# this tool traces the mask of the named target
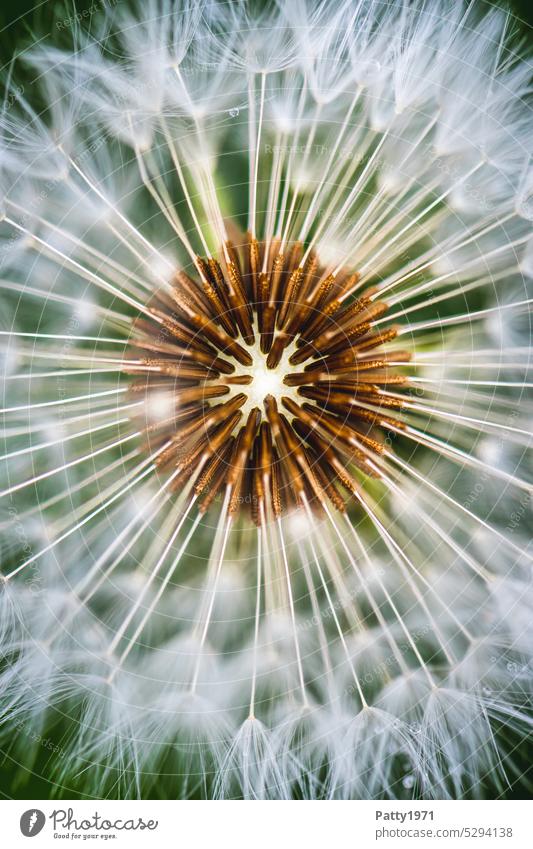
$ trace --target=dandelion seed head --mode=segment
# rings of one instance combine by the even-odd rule
[[[0,732],[11,742],[14,722],[35,734],[14,745],[25,770],[39,768],[38,735],[60,736],[63,755],[49,759],[50,781],[85,795],[274,798],[462,798],[504,793],[523,768],[521,757],[531,724],[531,489],[530,456],[531,156],[530,63],[515,40],[509,14],[474,3],[301,0],[268,4],[149,0],[95,11],[89,33],[75,26],[55,45],[42,38],[24,57],[34,84],[23,91],[10,71],[0,119],[2,314],[0,330],[5,423],[0,473],[2,580],[0,587]]]
[[[390,420],[403,427],[389,412],[402,406],[401,398],[387,394],[387,386],[404,387],[407,381],[404,375],[388,367],[387,359],[409,360],[408,352],[382,355],[381,346],[395,337],[395,328],[376,331],[373,323],[387,311],[387,304],[373,299],[373,289],[343,305],[358,282],[358,274],[327,273],[314,254],[305,259],[302,244],[289,245],[285,254],[274,246],[268,249],[250,236],[240,252],[228,241],[223,266],[215,259],[196,258],[200,286],[188,275],[178,272],[170,297],[160,296],[160,305],[150,309],[166,333],[164,340],[144,322],[137,345],[150,349],[150,358],[142,358],[140,367],[149,366],[148,376],[132,384],[133,392],[145,391],[152,431],[159,417],[161,436],[172,439],[158,461],[162,467],[178,470],[175,486],[191,475],[191,465],[198,463],[195,492],[209,506],[226,485],[232,488],[230,511],[235,512],[239,504],[251,505],[253,520],[261,523],[272,509],[276,517],[284,510],[327,499],[339,506],[338,483],[353,494],[357,485],[350,475],[339,470],[343,462],[335,454],[339,439],[351,452],[352,460],[366,474],[378,474],[365,454],[368,449],[380,453],[383,449],[373,432]],[[161,378],[166,384],[166,415],[161,415]],[[383,407],[383,413],[372,411],[374,406]]]

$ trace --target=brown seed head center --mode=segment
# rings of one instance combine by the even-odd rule
[[[403,428],[399,413],[406,397],[397,391],[408,383],[399,366],[410,358],[408,352],[389,349],[398,329],[383,326],[380,320],[388,308],[375,289],[360,289],[357,273],[333,273],[322,267],[317,257],[297,243],[282,252],[277,241],[267,246],[248,236],[240,248],[227,242],[220,259],[197,257],[195,274],[176,273],[171,292],[159,293],[150,308],[155,323],[145,319],[137,323],[136,342],[141,352],[141,364],[133,370],[143,376],[132,383],[133,392],[146,392],[145,431],[152,449],[159,441],[158,465],[172,474],[172,487],[190,486],[204,512],[221,493],[226,495],[231,513],[248,511],[258,525],[302,505],[320,513],[327,501],[343,511],[366,476],[379,477],[379,459],[384,450],[383,430]]]

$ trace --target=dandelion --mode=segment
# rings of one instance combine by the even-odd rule
[[[4,451],[2,455],[1,730],[12,761],[54,783],[56,793],[120,797],[301,798],[475,798],[508,793],[521,778],[523,745],[531,729],[532,639],[530,423],[530,315],[532,263],[531,70],[506,11],[456,3],[299,0],[284,4],[150,2],[95,13],[90,32],[60,20],[55,43],[40,41],[14,63],[5,81],[0,143]],[[20,60],[41,88],[39,103],[17,81]]]

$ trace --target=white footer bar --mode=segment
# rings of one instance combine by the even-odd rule
[[[0,801],[2,845],[9,848],[22,846],[38,848],[76,843],[80,845],[130,847],[186,847],[190,849],[337,849],[367,849],[371,847],[409,847],[453,847],[457,849],[495,847],[526,849],[533,847],[533,801],[385,802],[350,801],[283,802],[131,801],[31,801]]]

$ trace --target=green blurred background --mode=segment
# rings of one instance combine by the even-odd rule
[[[10,61],[14,48],[23,44],[32,31],[42,33],[47,31],[53,19],[58,15],[67,17],[74,13],[105,6],[106,0],[68,0],[61,2],[49,0],[0,0],[0,67],[4,67]],[[510,9],[515,17],[517,26],[522,29],[524,36],[533,44],[533,0],[510,0],[510,2],[497,2],[491,3],[486,0],[479,0],[479,7],[502,6]],[[121,5],[126,6],[130,0],[120,0]],[[286,0],[289,4],[292,0]]]

